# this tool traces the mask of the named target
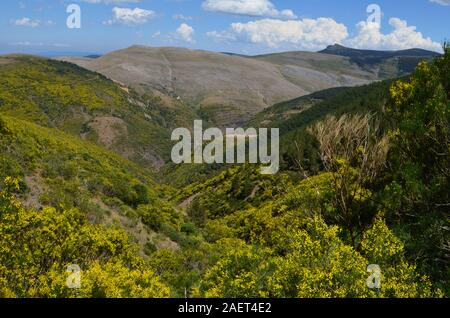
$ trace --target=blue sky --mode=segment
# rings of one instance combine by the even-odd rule
[[[80,52],[103,53],[137,44],[156,46],[174,46],[249,54],[254,54],[292,50],[303,50],[314,51],[322,49],[330,44],[338,43],[357,48],[390,50],[417,47],[438,51],[442,42],[450,37],[450,0],[375,0],[369,1],[351,0],[121,0],[22,0],[18,1],[1,1],[0,19],[2,31],[0,35],[0,53],[20,52],[29,53],[60,52]],[[66,10],[71,3],[79,5],[81,12],[81,28],[69,29],[66,22],[69,15]],[[374,5],[367,12],[370,3]]]

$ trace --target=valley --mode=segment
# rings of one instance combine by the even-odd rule
[[[450,47],[444,46],[444,55],[422,50],[384,51],[358,50],[335,45],[320,52],[289,52],[255,56],[236,55],[178,48],[134,46],[100,56],[82,58],[62,57],[51,59],[22,54],[0,55],[0,237],[0,297],[243,297],[247,298],[358,297],[441,297],[449,295],[448,267],[449,105]],[[193,121],[202,120],[205,128],[278,128],[280,133],[280,171],[276,174],[262,175],[258,166],[248,161],[226,164],[172,163],[172,132],[178,127],[191,136]],[[79,264],[86,280],[79,291],[64,288],[67,264]],[[381,291],[366,288],[367,267],[371,264],[379,264],[384,277]]]

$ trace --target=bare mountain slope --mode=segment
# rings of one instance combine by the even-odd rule
[[[310,52],[305,52],[295,51],[293,52],[287,52],[256,56],[251,58],[260,61],[264,61],[278,66],[283,76],[296,85],[302,87],[310,93],[320,90],[336,87],[363,85],[378,79],[375,74],[367,70],[364,70],[356,64],[352,63],[348,57]]]
[[[272,62],[270,57],[251,58],[226,54],[177,48],[156,48],[140,46],[133,46],[126,49],[113,52],[96,59],[63,58],[81,66],[101,73],[115,80],[133,87],[142,92],[149,90],[157,90],[173,97],[181,97],[184,101],[200,106],[205,117],[220,125],[229,125],[242,123],[256,113],[275,103],[305,95],[318,90],[331,87],[356,85],[369,82],[375,79],[370,73],[362,71],[349,63],[347,58],[318,54],[323,61],[300,64],[290,63],[289,59],[282,63]],[[328,67],[333,64],[334,68]],[[348,68],[347,72],[342,71]]]
[[[408,73],[407,65],[411,64],[416,65],[420,59],[429,57],[422,51],[412,50],[407,52],[407,58],[399,58],[406,54],[402,51],[396,52],[368,51],[354,50],[335,45],[321,52],[289,52],[249,57],[240,55],[167,47],[158,48],[142,46],[135,46],[122,50],[116,51],[95,59],[64,58],[64,60],[74,62],[85,68],[99,72],[112,79],[130,86],[143,93],[150,91],[158,92],[176,99],[181,99],[185,102],[199,108],[199,114],[213,124],[220,126],[240,125],[262,110],[276,103],[307,95],[317,91],[335,87],[363,85],[377,80],[399,76]],[[353,56],[358,52],[358,60]],[[375,54],[378,60],[371,58]]]

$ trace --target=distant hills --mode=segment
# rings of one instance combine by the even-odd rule
[[[356,64],[362,68],[367,70],[378,71],[378,76],[383,79],[401,76],[412,72],[419,61],[423,59],[428,60],[441,54],[434,52],[421,49],[411,49],[395,51],[385,51],[363,50],[348,48],[338,44],[330,46],[318,53],[342,56],[349,58],[351,62]]]
[[[95,58],[87,58],[65,57],[61,59],[100,73],[116,81],[132,87],[142,94],[149,92],[165,95],[167,99],[180,100],[195,107],[204,119],[217,126],[230,126],[241,125],[258,113],[273,104],[310,94],[320,90],[336,87],[364,85],[379,80],[386,79],[408,74],[421,59],[430,59],[438,53],[415,49],[404,51],[391,52],[356,50],[334,45],[321,52],[289,52],[255,56],[249,56],[167,47],[158,48],[142,46],[134,46]]]
[[[34,55],[50,58],[56,58],[61,56],[74,57],[98,57],[102,55],[91,52],[70,51],[48,51],[44,52],[40,52]]]
[[[327,54],[344,56],[354,58],[359,57],[364,60],[368,61],[373,58],[378,58],[378,61],[382,61],[384,59],[396,57],[407,57],[426,58],[430,58],[435,57],[441,55],[439,53],[422,49],[418,49],[416,48],[404,50],[390,51],[364,50],[350,48],[337,44],[328,46],[325,50],[319,51],[319,53]]]

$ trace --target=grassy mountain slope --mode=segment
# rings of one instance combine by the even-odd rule
[[[77,208],[84,212],[91,222],[123,228],[139,243],[143,254],[153,251],[154,246],[177,248],[178,244],[184,244],[181,228],[186,221],[167,199],[172,190],[167,187],[157,185],[153,180],[151,172],[133,163],[110,151],[54,128],[47,128],[19,119],[2,115],[0,119],[0,180],[10,177],[20,179],[21,191],[18,195],[26,207],[39,210],[46,206],[69,209]]]
[[[356,112],[379,111],[386,100],[392,80],[384,81],[357,87],[345,88],[334,88],[325,90],[284,102],[273,105],[255,116],[255,118],[248,122],[247,126],[266,127],[276,127],[280,128],[282,135],[294,129],[300,128],[330,113],[338,114],[355,111]]]
[[[188,124],[194,116],[190,108],[181,103],[175,103],[169,106],[162,101],[161,97],[154,95],[139,96],[131,90],[107,79],[100,74],[89,71],[68,63],[27,56],[12,55],[0,57],[0,112],[9,115],[28,120],[49,127],[55,127],[85,139],[93,141],[115,151],[124,157],[146,166],[160,167],[168,158],[170,150],[170,131],[175,127]]]
[[[318,170],[320,164],[316,155],[318,146],[315,140],[307,131],[309,127],[328,116],[333,115],[338,117],[344,114],[380,114],[388,101],[390,87],[393,81],[387,80],[358,87],[344,88],[335,88],[321,91],[289,101],[277,104],[260,113],[247,124],[251,127],[271,127],[280,129],[281,139],[280,143],[281,147],[282,167],[288,169],[297,168],[300,163],[304,168]],[[388,122],[382,122],[381,126],[386,126]]]
[[[305,88],[307,92],[311,93],[333,87],[352,86],[366,84],[378,79],[372,72],[365,70],[353,63],[346,57],[323,54],[311,52],[299,52],[295,51],[293,52],[277,53],[252,57],[251,58],[256,60],[263,61],[276,65],[283,76],[295,84]]]
[[[350,87],[332,88],[276,104],[259,113],[244,125],[248,127],[265,127],[280,128],[280,143],[283,168],[292,169],[298,165],[293,161],[312,155],[317,148],[313,138],[305,131],[308,127],[330,115],[338,116],[350,113],[364,114],[368,112],[379,113],[384,107],[387,101],[392,80],[379,82],[357,87]],[[221,173],[227,165],[198,165],[194,164],[182,165],[169,164],[161,171],[166,182],[175,186],[187,185],[193,182],[205,181],[214,176]],[[303,158],[311,162],[307,165],[318,169],[317,158]]]

